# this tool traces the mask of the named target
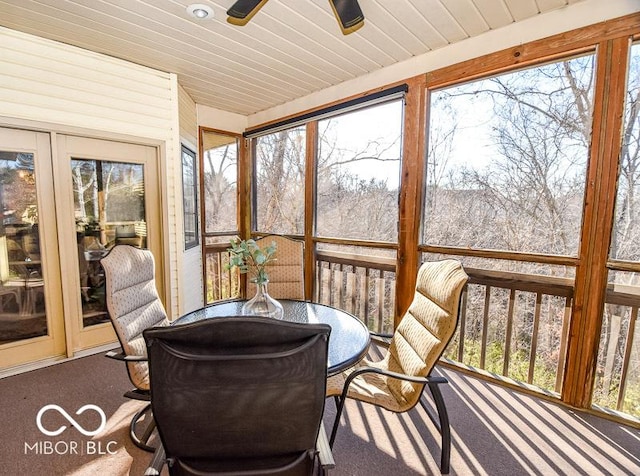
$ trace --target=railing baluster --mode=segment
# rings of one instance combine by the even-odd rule
[[[509,300],[507,319],[506,327],[504,352],[503,359],[503,375],[508,378],[509,372],[509,368],[511,345],[512,336],[513,328],[513,318],[515,306],[515,297],[516,291],[515,289],[511,289]]]
[[[313,289],[312,292],[313,295],[312,298],[315,302],[321,302],[322,278],[322,268],[325,262],[317,261],[315,268],[315,282],[316,284]]]
[[[214,278],[211,283],[212,289],[212,296],[214,301],[222,298],[222,283],[224,279],[223,269],[221,265],[222,258],[222,254],[218,251],[216,254],[211,256],[212,260],[212,266],[215,270],[215,274]]]
[[[326,269],[331,264],[327,263],[320,263],[322,264],[318,268],[320,273],[318,291],[318,302],[324,303],[326,300],[327,289],[328,287],[326,273]],[[325,268],[325,264],[328,266]]]
[[[565,302],[562,326],[562,332],[560,342],[560,350],[558,358],[555,387],[556,392],[560,393],[561,389],[564,371],[564,365],[567,348],[567,342],[572,299],[570,298],[565,298]]]
[[[330,299],[330,295],[331,275],[332,274],[331,263],[327,263],[327,267],[323,269],[322,288],[323,290],[322,303],[329,303]]]
[[[333,305],[334,300],[334,296],[332,291],[334,288],[334,282],[335,266],[332,266],[332,263],[329,263],[329,279],[328,294],[327,298],[329,302],[328,303],[329,305]]]
[[[368,322],[366,324],[369,329],[373,329],[373,321],[370,312],[370,301],[369,297],[370,287],[370,276],[371,268],[367,267],[365,275],[365,289],[364,298],[365,314],[367,317]]]
[[[352,266],[352,272],[346,274],[346,286],[345,307],[348,312],[355,314],[355,306],[357,301],[356,280],[355,266]]]
[[[626,383],[633,345],[635,329],[638,313],[638,307],[635,306],[631,308],[631,313],[627,331],[623,361],[619,387],[619,391],[616,410],[623,410],[624,401],[626,390]]]
[[[394,308],[395,298],[396,281],[392,279],[389,283],[389,297],[390,297],[387,301],[389,307],[387,309],[386,315],[391,317],[390,327],[388,329],[383,326],[382,332],[389,333],[393,333],[393,318],[395,310]]]
[[[368,305],[367,282],[367,278],[369,270],[368,268],[364,268],[364,272],[359,275],[358,286],[358,297],[359,295],[358,304],[358,317],[360,317],[368,328],[370,323],[370,318],[368,314]]]
[[[490,306],[491,286],[487,285],[485,288],[485,297],[482,328],[481,342],[480,365],[480,369],[485,369],[486,365],[486,351],[488,336],[489,309]]]
[[[343,308],[343,267],[341,263],[337,263],[334,272],[334,284],[331,289],[332,301],[332,305],[339,308]]]
[[[622,315],[624,311],[622,306],[616,305],[614,306],[609,306],[609,338],[604,350],[605,354],[604,376],[602,382],[602,387],[606,394],[609,394],[617,356],[623,317]]]
[[[531,339],[530,353],[528,374],[527,381],[530,384],[534,383],[533,382],[536,360],[537,347],[538,341],[539,325],[542,301],[542,293],[538,292],[536,295],[533,324]]]
[[[384,305],[384,284],[383,271],[380,270],[375,284],[376,286],[376,292],[375,292],[377,307],[376,331],[381,334],[383,327]]]
[[[464,345],[466,325],[467,298],[468,290],[468,285],[465,285],[463,292],[461,296],[459,316],[459,327],[458,325],[459,332],[458,359],[459,362],[463,362],[464,350]]]

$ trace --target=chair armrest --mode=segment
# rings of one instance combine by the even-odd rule
[[[320,429],[317,440],[316,444],[316,448],[318,452],[318,456],[320,464],[323,469],[335,469],[335,462],[326,432],[324,426],[323,422],[321,422]]]
[[[396,372],[381,369],[373,367],[362,367],[355,370],[349,375],[345,381],[344,388],[342,394],[342,398],[345,398],[348,392],[348,389],[352,381],[359,375],[367,373],[375,373],[396,379],[425,384],[439,384],[448,383],[447,379],[443,377],[437,376],[419,377],[421,376],[412,376]]]
[[[369,334],[372,336],[381,338],[390,339],[393,337],[393,334],[384,333],[372,332],[374,331],[369,331]]]
[[[149,360],[147,357],[143,356],[127,355],[121,352],[110,351],[105,354],[106,357],[117,360],[121,361],[130,362],[141,362]]]
[[[127,392],[123,395],[127,398],[143,401],[149,402],[151,400],[150,395],[150,391],[148,390],[143,390],[136,388]]]
[[[379,333],[371,331],[369,331],[369,334],[372,339],[373,340],[385,347],[389,347],[393,334]]]

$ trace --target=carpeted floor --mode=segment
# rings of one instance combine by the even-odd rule
[[[123,365],[98,354],[0,380],[0,397],[2,416],[0,428],[0,476],[45,476],[56,475],[93,476],[142,475],[151,455],[135,447],[128,438],[128,426],[131,416],[142,404],[125,399],[122,395],[130,386]],[[451,370],[438,369],[452,382],[442,390],[449,409],[453,435],[451,474],[472,475],[640,475],[640,431],[497,386]],[[439,474],[439,437],[434,437],[435,430],[421,408],[405,414],[397,415],[349,401],[333,448],[337,466],[332,475],[412,475]],[[80,428],[67,428],[58,436],[47,436],[40,431],[36,422],[39,410],[50,404],[58,405],[77,421]],[[41,427],[46,431],[53,431],[70,423],[56,409],[48,409],[41,415]],[[101,422],[99,412],[92,408],[76,416],[76,411],[86,404],[97,405],[106,415],[106,426],[94,437],[83,435],[79,430],[97,430]],[[329,429],[334,413],[333,401],[327,400],[325,423]]]

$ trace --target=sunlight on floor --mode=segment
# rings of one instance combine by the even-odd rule
[[[115,413],[108,419],[106,428],[96,442],[102,455],[86,464],[69,474],[69,476],[93,476],[97,474],[108,474],[112,476],[128,476],[134,459],[130,450],[136,450],[128,436],[130,422],[135,412],[139,410],[146,403],[135,401],[127,401],[121,405]]]

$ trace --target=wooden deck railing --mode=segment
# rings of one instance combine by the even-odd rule
[[[358,255],[339,252],[319,251],[316,255],[316,276],[314,300],[318,302],[331,305],[348,311],[360,318],[371,331],[382,333],[392,333],[393,329],[395,302],[395,259]]]
[[[524,383],[558,394],[561,390],[566,352],[568,326],[574,291],[573,279],[567,278],[469,268],[465,268],[470,278],[462,296],[458,329],[444,355],[449,361]],[[393,259],[329,251],[319,251],[316,256],[316,271],[313,300],[347,310],[360,318],[370,330],[383,333],[393,333],[395,301],[395,263]],[[640,287],[612,285],[608,288],[594,398],[594,404],[640,416],[640,344],[634,340],[640,305]],[[229,257],[225,246],[208,246],[207,267],[207,302],[239,296],[239,280],[237,274],[224,269]]]
[[[462,297],[458,329],[445,354],[447,358],[465,365],[538,386],[559,393],[562,382],[564,357],[566,351],[566,338],[573,293],[573,279],[549,277],[466,268],[470,278]],[[342,308],[355,314],[373,331],[392,333],[395,289],[395,260],[323,251],[317,255],[316,300]]]
[[[458,329],[445,355],[459,362],[505,377],[535,385],[553,392],[560,392],[563,377],[569,319],[573,295],[573,279],[470,268],[465,268],[470,278],[462,298]]]
[[[217,301],[234,298],[240,296],[240,281],[238,271],[225,269],[229,262],[231,256],[227,250],[229,246],[226,242],[221,244],[209,245],[205,246],[204,276],[205,288],[205,304],[209,304]]]
[[[603,319],[593,400],[596,405],[624,412],[640,418],[640,341],[636,340],[636,327],[638,323],[638,311],[640,307],[640,286],[609,284],[606,295],[606,305],[603,315]]]

